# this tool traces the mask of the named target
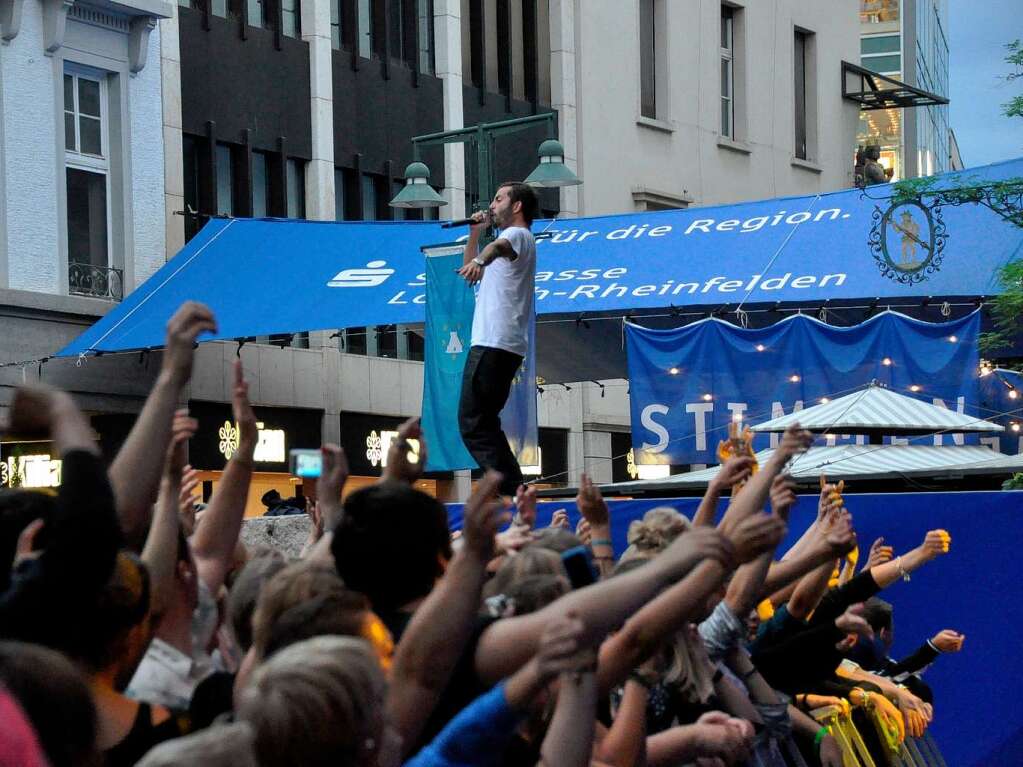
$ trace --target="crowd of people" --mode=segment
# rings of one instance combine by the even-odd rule
[[[196,506],[186,447],[198,424],[178,404],[190,378],[195,340],[217,324],[208,308],[188,302],[170,320],[160,374],[127,440],[109,467],[102,461],[88,420],[65,391],[26,385],[15,393],[5,431],[51,439],[64,464],[57,493],[17,489],[0,492],[0,540],[9,563],[0,592],[0,765],[212,765],[372,767],[650,765],[844,765],[838,734],[815,714],[832,706],[851,713],[872,750],[923,735],[937,708],[920,672],[940,655],[961,649],[963,636],[942,629],[905,660],[890,659],[894,613],[878,593],[950,551],[950,536],[942,530],[920,531],[920,546],[898,554],[878,539],[858,567],[854,516],[834,484],[822,487],[817,517],[788,551],[779,551],[797,495],[785,465],[812,443],[812,434],[790,427],[765,465],[744,454],[725,461],[691,520],[665,506],[630,524],[628,549],[615,552],[607,503],[584,475],[577,500],[582,520],[573,533],[562,514],[551,528],[536,529],[536,490],[523,485],[512,500],[498,493],[505,478],[487,471],[465,505],[463,529],[453,535],[444,505],[413,487],[423,465],[408,458],[408,440],[425,440],[414,420],[401,427],[380,482],[343,496],[348,464],[340,447],[324,444],[309,544],[296,562],[273,550],[248,550],[239,542],[258,433],[240,362],[236,363],[231,403],[240,441],[206,507]]]

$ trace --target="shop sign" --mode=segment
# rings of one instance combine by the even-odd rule
[[[0,463],[0,486],[9,487],[35,488],[58,487],[61,482],[61,473],[62,463],[61,459],[52,459],[49,454],[10,456],[4,461]]]
[[[276,429],[265,429],[263,422],[257,422],[258,434],[258,439],[254,455],[254,461],[262,463],[282,463],[287,460],[285,431]],[[229,461],[239,446],[240,429],[229,421],[225,421],[218,431],[219,445],[219,451]]]

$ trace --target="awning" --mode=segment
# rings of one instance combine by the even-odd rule
[[[950,103],[947,98],[915,87],[852,63],[842,61],[843,97],[858,102],[862,111],[886,109],[944,105]]]
[[[915,435],[942,432],[956,433],[977,432],[1003,432],[1005,427],[978,418],[934,405],[911,396],[900,394],[874,383],[857,392],[767,421],[752,427],[752,432],[783,432],[795,422],[805,429],[815,432],[827,431],[833,434],[861,434],[875,432],[892,435]]]
[[[675,311],[683,307],[764,306],[868,300],[895,303],[925,296],[974,298],[996,292],[995,270],[1023,251],[1023,233],[981,206],[962,205],[944,210],[945,244],[942,263],[927,271],[925,281],[901,282],[873,256],[867,244],[878,210],[888,208],[886,186],[872,187],[868,198],[858,188],[816,196],[776,199],[732,205],[534,223],[534,230],[555,233],[538,244],[536,305],[540,320],[540,376],[544,373],[544,324],[556,321],[559,339],[585,345],[596,335],[614,336],[621,354],[620,329],[610,322],[585,323],[588,318],[654,310]],[[220,333],[200,340],[233,339],[315,330],[424,322],[424,245],[449,241],[452,234],[434,222],[317,222],[267,219],[214,219],[159,271],[57,356],[155,348],[163,345],[166,322],[182,302],[192,299],[209,305],[218,318]],[[943,177],[941,183],[990,181],[1023,176],[1023,158]],[[590,361],[564,354],[559,346],[554,363],[581,368]],[[595,376],[583,375],[552,380],[576,380]],[[922,242],[928,235],[922,228],[915,237]],[[898,231],[885,234],[897,241]]]
[[[791,462],[789,472],[796,481],[804,485],[816,483],[821,474],[849,480],[896,480],[908,477],[937,478],[976,475],[1006,475],[1023,470],[1023,455],[1004,455],[984,446],[958,445],[941,446],[903,445],[846,445],[829,447],[814,447]],[[663,478],[617,483],[601,487],[602,491],[611,491],[624,495],[640,493],[704,488],[722,467],[713,467]],[[774,451],[767,449],[757,453],[758,462],[763,465]]]

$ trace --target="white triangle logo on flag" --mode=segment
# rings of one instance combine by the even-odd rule
[[[450,331],[449,340],[446,350],[447,353],[452,354],[460,354],[463,350],[463,346],[458,336],[457,331]]]

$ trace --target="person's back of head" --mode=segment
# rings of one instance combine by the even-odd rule
[[[509,588],[524,577],[541,574],[566,576],[567,574],[558,553],[550,549],[538,546],[527,546],[517,554],[504,559],[494,576],[484,587],[483,596],[487,598],[507,593]]]
[[[657,507],[645,513],[641,520],[635,520],[630,523],[627,534],[628,549],[622,555],[622,559],[631,559],[636,556],[651,556],[663,550],[682,533],[691,528],[690,520],[671,507]]]
[[[237,715],[239,721],[248,722],[253,730],[255,748],[261,767],[282,767],[299,764],[308,767],[369,767],[375,765],[386,738],[383,707],[386,685],[383,673],[366,641],[348,637],[324,636],[303,641],[282,650],[260,667],[241,695]]]
[[[43,520],[44,525],[35,538],[35,546],[40,549],[45,548],[47,533],[46,523],[50,520],[55,509],[56,498],[52,493],[40,490],[12,489],[0,490],[0,562],[5,563],[0,569],[0,592],[6,590],[10,583],[11,567],[16,551],[19,536],[27,525],[37,519]]]
[[[331,547],[338,573],[348,587],[366,594],[376,612],[383,614],[393,612],[429,594],[451,556],[450,536],[446,508],[434,498],[399,482],[385,482],[358,490],[347,497],[341,519],[334,531]]]
[[[504,592],[514,615],[523,615],[535,612],[547,606],[571,591],[571,585],[566,576],[557,574],[536,574],[526,576],[511,584]]]
[[[191,735],[166,741],[153,748],[138,762],[136,767],[192,767],[197,764],[206,767],[260,767],[254,749],[252,727],[246,722],[234,722],[226,725],[219,725],[203,729]]]
[[[253,640],[252,645],[258,657],[266,658],[291,644],[320,635],[346,635],[371,639],[375,618],[364,595],[347,588],[330,565],[322,562],[297,562],[285,567],[265,584],[258,598],[252,620]]]
[[[893,606],[884,600],[877,597],[871,597],[864,604],[863,617],[877,635],[883,630],[891,631],[893,619]]]
[[[248,651],[252,644],[252,617],[258,599],[263,586],[287,565],[286,558],[276,550],[270,550],[265,554],[251,559],[242,569],[231,588],[227,603],[227,611],[234,638],[242,654]]]
[[[573,533],[563,527],[548,527],[535,532],[532,540],[523,550],[535,547],[545,548],[554,552],[559,555],[565,552],[583,545],[581,540]]]
[[[15,698],[30,721],[51,767],[75,767],[99,763],[95,745],[97,722],[92,697],[85,677],[69,660],[56,651],[36,645],[18,642],[0,642],[0,684]]]
[[[113,573],[92,607],[95,620],[90,625],[90,630],[68,637],[66,651],[90,673],[115,670],[115,686],[121,689],[127,686],[151,639],[152,629],[150,618],[150,588],[148,571],[139,558],[131,552],[123,549],[117,556]]]

